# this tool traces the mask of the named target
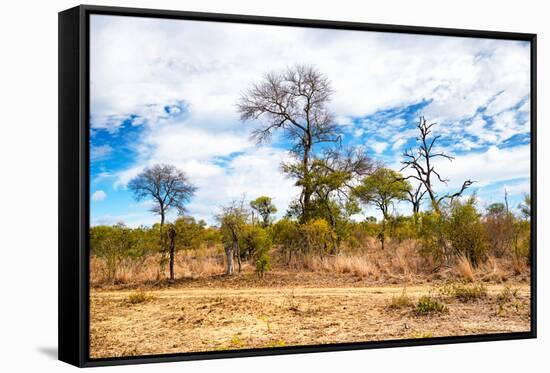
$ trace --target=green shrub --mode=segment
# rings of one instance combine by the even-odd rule
[[[468,284],[460,282],[454,282],[445,284],[440,290],[440,294],[449,296],[453,297],[464,303],[482,299],[487,297],[487,289],[485,285],[481,283],[473,284]]]
[[[259,226],[247,225],[243,227],[243,231],[242,236],[239,243],[241,248],[241,255],[245,258],[258,258],[263,252],[267,252],[271,247],[272,241],[270,236],[268,230]]]
[[[123,267],[136,265],[145,260],[147,254],[158,251],[160,248],[159,231],[154,228],[145,228],[141,227],[133,229],[125,226],[124,224],[118,224],[111,226],[96,226],[90,228],[90,244],[91,254],[104,260],[105,266],[105,277],[112,282],[116,279],[118,271]]]
[[[283,252],[287,257],[287,261],[290,261],[293,253],[297,252],[300,248],[300,240],[299,227],[298,223],[294,221],[287,218],[285,218],[278,221],[273,225],[272,225],[270,230],[273,243],[282,247]]]
[[[514,255],[518,258],[524,258],[530,260],[531,233],[530,228],[530,221],[526,220],[517,220],[514,225],[514,232],[513,247]]]
[[[270,257],[268,252],[264,250],[259,256],[255,263],[256,267],[256,271],[262,279],[265,273],[265,272],[269,271],[271,267],[270,264]]]
[[[486,230],[481,221],[480,215],[477,211],[475,206],[476,202],[475,197],[470,197],[467,201],[463,202],[456,200],[451,203],[450,208],[446,231],[454,253],[456,255],[465,255],[471,262],[475,267],[486,258],[488,247],[488,242]]]
[[[322,256],[328,253],[333,242],[334,237],[334,233],[325,219],[319,218],[308,221],[300,227],[300,233],[303,240],[306,253],[312,253],[319,254]]]
[[[272,341],[268,343],[263,347],[267,348],[271,348],[284,347],[286,346],[286,342],[283,340],[275,340],[277,341]]]
[[[434,298],[430,296],[422,296],[418,301],[415,308],[415,313],[418,315],[422,315],[439,314],[448,313],[448,307]]]
[[[197,221],[192,217],[186,216],[181,216],[173,224],[176,233],[175,237],[176,241],[176,250],[181,249],[198,249],[205,240],[205,228],[206,224],[203,220]]]
[[[444,235],[444,221],[441,215],[432,211],[428,211],[419,213],[417,218],[418,222],[418,237],[421,243],[419,252],[423,257],[431,260],[437,268],[442,264],[443,256],[443,249],[441,246],[441,240]]]
[[[502,304],[509,303],[516,299],[518,295],[518,289],[513,289],[509,286],[505,286],[503,290],[496,296],[496,300],[498,304]]]
[[[237,335],[235,335],[231,338],[230,343],[230,347],[237,348],[242,348],[246,346],[246,343]]]
[[[388,222],[389,230],[389,234],[391,238],[395,238],[400,243],[406,239],[416,238],[417,234],[416,229],[416,225],[413,217],[401,216],[397,216],[389,219]]]
[[[434,336],[432,332],[417,332],[419,333],[414,333],[412,336],[412,338],[418,339],[429,338],[433,338]]]

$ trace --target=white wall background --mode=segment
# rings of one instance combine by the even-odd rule
[[[76,5],[76,1],[7,1],[2,4],[0,27],[0,370],[6,372],[29,371],[68,371],[73,368],[56,360],[57,340],[57,12]],[[550,131],[547,126],[550,113],[550,74],[547,69],[550,50],[550,25],[545,2],[538,0],[490,1],[466,0],[449,2],[437,0],[363,1],[342,0],[327,2],[316,1],[278,0],[269,2],[254,0],[169,0],[147,1],[131,0],[105,1],[95,0],[94,4],[290,17],[509,31],[538,33],[538,144],[539,231],[538,240],[539,265],[538,290],[539,339],[532,340],[483,343],[270,357],[105,368],[111,371],[167,372],[184,369],[188,372],[239,371],[243,372],[352,371],[463,372],[486,371],[499,372],[542,371],[549,366],[550,334],[547,284],[549,284],[550,258],[545,247],[549,239],[548,222],[550,202],[544,190],[549,180],[545,168],[549,161]]]

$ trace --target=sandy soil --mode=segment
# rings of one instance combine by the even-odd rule
[[[418,316],[414,311],[414,305],[393,309],[387,308],[393,298],[402,294],[403,286],[375,286],[366,284],[332,287],[304,287],[286,286],[278,288],[260,287],[235,289],[209,286],[194,287],[190,284],[158,289],[148,289],[146,301],[131,304],[128,297],[137,290],[92,290],[90,307],[91,327],[90,332],[91,358],[236,349],[381,340],[526,331],[530,329],[530,286],[524,282],[507,285],[518,290],[516,296],[505,304],[497,301],[497,296],[505,287],[500,284],[487,285],[488,297],[465,304],[450,296],[439,299],[448,306],[449,313],[424,316]],[[406,287],[407,294],[414,303],[420,296],[430,294],[440,296],[430,283]]]

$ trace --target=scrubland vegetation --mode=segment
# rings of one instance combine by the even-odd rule
[[[175,280],[191,280],[228,274],[228,256],[224,247],[235,247],[229,260],[236,262],[236,273],[256,273],[258,282],[285,272],[305,271],[330,274],[347,274],[369,282],[391,283],[428,281],[451,278],[460,278],[471,282],[476,281],[504,282],[510,279],[526,280],[529,276],[529,222],[524,218],[515,216],[499,204],[491,205],[483,215],[477,211],[474,197],[463,202],[456,200],[440,214],[425,212],[409,217],[391,217],[382,223],[371,219],[361,222],[345,221],[336,232],[323,217],[302,224],[286,218],[265,226],[240,210],[221,217],[233,227],[210,227],[189,217],[182,217],[164,227],[174,231]],[[163,251],[158,226],[134,228],[117,225],[92,227],[90,232],[92,253],[91,262],[91,284],[95,287],[119,285],[117,287],[161,284],[168,279],[167,256]],[[384,249],[380,240],[384,234]],[[444,247],[437,245],[444,239]]]

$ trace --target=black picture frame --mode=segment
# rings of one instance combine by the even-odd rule
[[[537,261],[536,254],[537,160],[536,111],[537,107],[536,86],[536,34],[377,24],[350,22],[205,13],[163,10],[81,5],[59,13],[59,165],[59,242],[58,253],[59,271],[58,275],[59,305],[58,324],[59,360],[81,367],[226,358],[381,348],[536,338],[537,322],[536,295]],[[256,24],[401,33],[528,41],[531,46],[531,194],[532,202],[531,235],[531,330],[527,332],[394,340],[358,343],[351,343],[227,351],[218,351],[93,359],[89,357],[89,208],[89,58],[89,17],[94,14]]]

